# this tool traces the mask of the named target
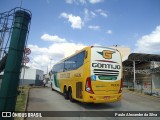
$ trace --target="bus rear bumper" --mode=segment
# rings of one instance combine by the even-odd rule
[[[103,103],[116,102],[120,101],[122,98],[122,93],[118,93],[120,94],[106,95],[99,95],[91,94],[86,96],[88,97],[84,98],[84,102],[95,103]]]

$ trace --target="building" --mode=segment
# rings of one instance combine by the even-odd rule
[[[119,47],[109,47],[112,48],[116,49],[121,53],[122,59],[122,61],[126,61],[124,60],[128,59],[129,54],[131,53],[131,49],[127,47],[121,47],[117,46]]]
[[[135,53],[131,53],[131,51],[130,49],[131,48],[115,46],[117,47],[110,47],[119,50],[122,56],[123,68],[123,87],[127,87],[129,89],[134,90],[138,92],[141,92],[152,95],[160,95],[160,55],[150,54]]]
[[[32,85],[39,86],[43,85],[43,76],[44,72],[42,70],[31,68],[26,66],[22,68],[21,71],[20,77],[20,81],[19,85]],[[1,72],[0,75],[0,88],[1,86],[2,80],[4,72]]]
[[[39,86],[43,85],[43,77],[44,71],[41,70],[28,67],[23,67],[21,71],[20,80],[20,85],[34,85]]]
[[[132,89],[136,91],[143,92],[147,94],[154,95],[160,95],[160,55],[150,54],[135,53],[131,53],[128,57],[128,59],[124,61],[123,62],[123,80],[124,86],[130,89]]]

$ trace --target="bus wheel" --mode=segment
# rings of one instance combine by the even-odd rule
[[[68,100],[69,98],[68,93],[66,89],[66,87],[64,87],[63,94],[65,99]]]
[[[72,96],[72,89],[70,87],[69,92],[69,98],[71,102],[75,102],[75,101]]]

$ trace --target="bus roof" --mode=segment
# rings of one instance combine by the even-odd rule
[[[59,63],[63,62],[67,59],[79,53],[88,48],[91,48],[96,47],[109,49],[120,52],[118,50],[113,48],[100,46],[87,46],[82,49],[77,51],[73,54],[65,58],[64,58],[55,64],[54,65],[58,64]]]

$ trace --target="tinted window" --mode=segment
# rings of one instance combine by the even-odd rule
[[[62,62],[55,65],[54,66],[52,71],[54,72],[52,73],[57,72],[61,72],[71,70],[77,69],[82,66],[84,62],[85,52],[86,51],[83,51],[78,54],[66,60],[64,61],[66,62]]]
[[[65,71],[70,70],[78,69],[79,67],[83,65],[85,55],[85,51],[81,52],[78,54],[70,58],[65,61]]]
[[[84,63],[85,51],[82,52],[77,55],[77,68],[81,67],[83,64]]]
[[[64,68],[64,62],[60,63],[59,63],[55,65],[54,64],[53,71],[54,72],[63,72]]]
[[[63,72],[64,68],[64,63],[60,63],[59,65],[58,63],[58,72]]]
[[[78,57],[74,56],[70,58],[65,61],[65,70],[71,70],[76,69],[76,66],[77,58]]]
[[[57,73],[57,64],[53,66],[53,70],[52,70],[54,74],[56,71]]]

